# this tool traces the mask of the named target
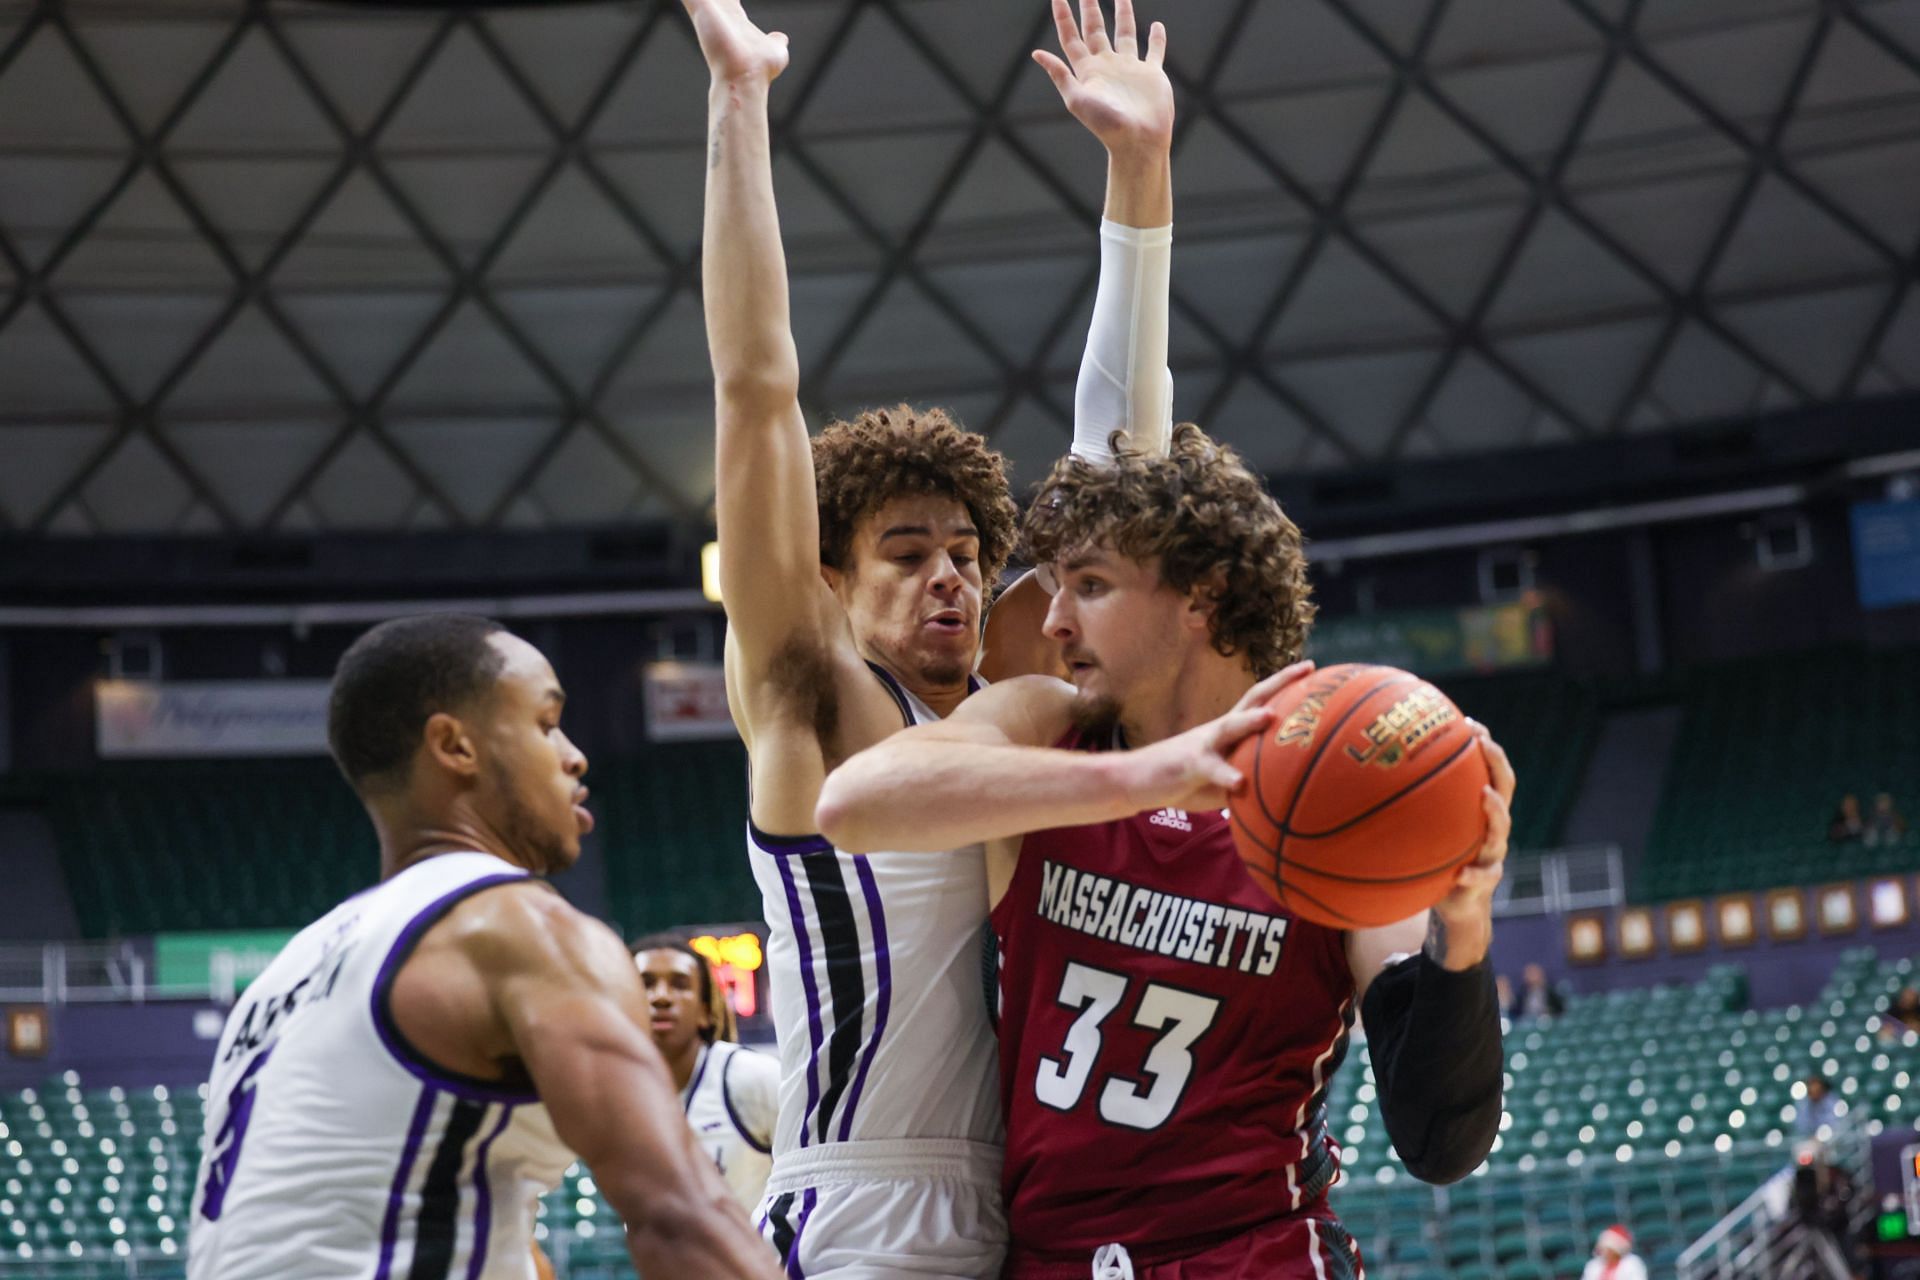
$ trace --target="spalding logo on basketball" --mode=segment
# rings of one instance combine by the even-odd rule
[[[1323,669],[1282,689],[1269,704],[1275,713],[1274,724],[1237,747],[1232,761],[1249,783],[1229,803],[1237,852],[1258,885],[1299,917],[1337,928],[1374,927],[1405,919],[1432,905],[1451,889],[1458,869],[1477,855],[1487,826],[1480,796],[1490,780],[1483,753],[1460,710],[1434,686],[1408,672],[1382,666],[1347,664]]]

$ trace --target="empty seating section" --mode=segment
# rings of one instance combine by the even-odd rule
[[[1889,790],[1904,809],[1920,799],[1911,789],[1920,772],[1920,649],[1878,653],[1849,649],[1739,662],[1700,670],[1683,682],[1685,715],[1636,892],[1641,898],[1662,899],[1920,868],[1920,833],[1879,849],[1828,844],[1827,827],[1841,794],[1856,793],[1865,807],[1876,791]]]
[[[1591,686],[1549,672],[1441,681],[1448,695],[1469,715],[1487,725],[1508,752],[1524,784],[1515,795],[1512,847],[1521,851],[1552,848],[1559,844],[1561,828],[1578,790],[1599,726],[1599,700]]]
[[[350,790],[327,760],[118,765],[81,777],[51,777],[42,782],[81,927],[90,936],[138,935],[166,931],[300,926],[373,881],[377,873],[377,847],[371,826]]]
[[[19,783],[16,800],[45,804],[56,832],[81,928],[90,936],[109,937],[192,930],[299,927],[374,881],[378,863],[374,832],[358,802],[328,760],[118,765],[84,776],[46,776]],[[759,906],[746,856],[745,751],[734,741],[675,744],[644,755],[598,762],[591,779],[613,919],[630,931],[674,925],[758,918]]]
[[[1507,1113],[1497,1147],[1484,1170],[1452,1188],[1434,1189],[1408,1177],[1386,1144],[1364,1048],[1358,1046],[1331,1086],[1330,1105],[1347,1170],[1331,1201],[1362,1246],[1370,1275],[1388,1280],[1523,1280],[1576,1275],[1598,1231],[1616,1222],[1629,1225],[1656,1275],[1672,1274],[1672,1258],[1787,1161],[1796,1083],[1817,1065],[1832,1077],[1836,1097],[1882,1125],[1913,1125],[1920,1112],[1912,1075],[1920,1058],[1920,1035],[1882,1041],[1872,1023],[1916,972],[1914,959],[1878,960],[1869,948],[1845,954],[1817,1003],[1777,1010],[1747,1010],[1740,971],[1722,967],[1694,986],[1576,996],[1558,1020],[1515,1025],[1507,1039]],[[182,1255],[201,1125],[201,1102],[194,1089],[86,1089],[71,1075],[42,1089],[0,1098],[0,1262],[60,1260],[74,1280],[126,1275],[125,1258],[137,1257],[140,1276],[170,1276]],[[620,1225],[583,1167],[542,1200],[536,1234],[572,1280],[628,1277]]]
[[[687,924],[715,924],[759,919],[762,913],[747,854],[747,768],[745,750],[737,741],[676,743],[602,770],[592,779],[606,861],[608,900],[613,917],[631,932]]]
[[[1920,1054],[1915,1038],[1883,1043],[1868,1028],[1915,969],[1913,960],[1879,962],[1865,949],[1847,954],[1816,1004],[1763,1011],[1745,1009],[1744,980],[1737,969],[1718,968],[1697,985],[1575,996],[1558,1020],[1517,1024],[1507,1036],[1507,1113],[1487,1167],[1468,1181],[1439,1193],[1408,1178],[1388,1145],[1363,1047],[1336,1079],[1329,1102],[1336,1136],[1344,1143],[1347,1179],[1333,1194],[1333,1203],[1362,1245],[1371,1275],[1409,1279],[1575,1276],[1598,1231],[1617,1221],[1631,1227],[1655,1275],[1671,1274],[1673,1257],[1787,1160],[1799,1083],[1817,1066],[1832,1076],[1836,1097],[1882,1124],[1912,1125],[1920,1116],[1913,1080]]]

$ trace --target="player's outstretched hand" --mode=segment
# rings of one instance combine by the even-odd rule
[[[693,22],[699,44],[715,82],[757,81],[770,84],[788,66],[788,37],[782,32],[762,32],[745,13],[741,0],[681,0]]]
[[[1240,742],[1271,724],[1274,715],[1265,705],[1281,687],[1310,673],[1314,664],[1302,661],[1258,683],[1225,715],[1158,743],[1122,754],[1123,782],[1130,805],[1139,813],[1166,807],[1194,811],[1224,808],[1229,795],[1239,790],[1246,781],[1229,759]]]
[[[1058,37],[1065,60],[1047,51],[1034,51],[1034,60],[1048,73],[1069,111],[1112,152],[1144,148],[1170,151],[1175,111],[1173,88],[1164,68],[1167,38],[1164,25],[1152,23],[1144,56],[1140,49],[1132,0],[1116,0],[1115,30],[1110,41],[1098,0],[1080,0],[1080,18],[1077,24],[1070,0],[1050,0]]]
[[[1447,963],[1449,968],[1463,968],[1475,962],[1490,942],[1493,896],[1503,877],[1512,825],[1510,807],[1516,784],[1515,774],[1507,755],[1485,726],[1473,721],[1472,728],[1485,757],[1491,781],[1481,797],[1487,821],[1486,834],[1477,857],[1461,869],[1453,890],[1432,909],[1448,940]]]

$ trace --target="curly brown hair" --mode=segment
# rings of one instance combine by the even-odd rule
[[[989,595],[1014,547],[1019,513],[1010,493],[1004,456],[990,448],[985,438],[958,425],[945,410],[900,406],[869,410],[848,421],[832,422],[813,439],[812,450],[818,499],[821,561],[836,570],[846,568],[858,523],[890,500],[903,496],[933,494],[952,498],[964,504],[980,536],[979,566]]]
[[[1216,443],[1190,422],[1174,428],[1169,457],[1150,457],[1122,448],[1116,436],[1116,461],[1105,465],[1070,456],[1059,461],[1041,486],[1024,522],[1024,556],[1036,564],[1049,564],[1083,548],[1102,544],[1138,563],[1157,560],[1161,581],[1182,593],[1221,577],[1210,625],[1213,647],[1224,656],[1243,654],[1257,677],[1270,674],[1301,658],[1316,606],[1311,602],[1303,535],[1233,448]]]

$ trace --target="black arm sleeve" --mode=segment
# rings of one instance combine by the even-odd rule
[[[1465,1177],[1485,1159],[1496,1136],[1502,1111],[1503,1057],[1499,1011],[1490,960],[1462,972],[1449,971],[1422,954],[1391,965],[1372,981],[1363,1001],[1362,1011],[1385,1127],[1407,1170],[1425,1182],[1445,1185]]]

